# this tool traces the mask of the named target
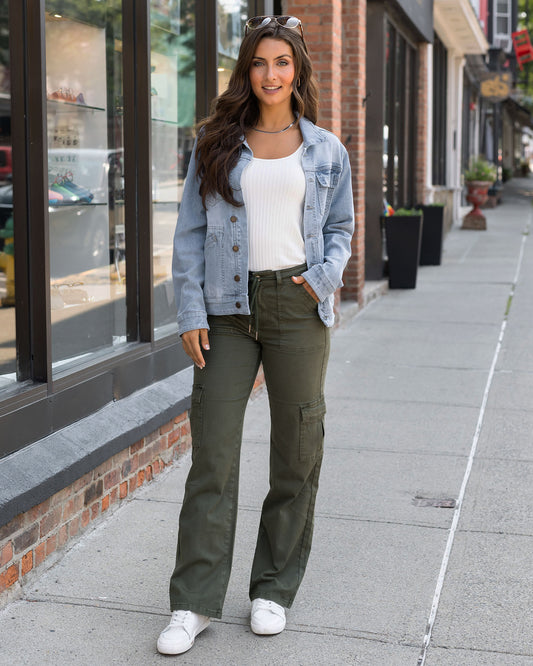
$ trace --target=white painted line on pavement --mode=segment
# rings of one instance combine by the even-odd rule
[[[525,244],[527,240],[531,224],[531,211],[529,219],[523,232],[522,241],[515,273],[511,287],[508,302],[503,319],[498,340],[486,383],[485,389],[466,469],[457,501],[441,565],[424,638],[422,650],[416,666],[425,666],[428,648],[430,644],[443,586],[462,508],[463,500],[471,473],[485,414],[488,397],[491,387],[507,324],[507,320],[511,301],[514,295],[521,269],[524,254]]]

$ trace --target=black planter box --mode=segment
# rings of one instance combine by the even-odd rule
[[[388,262],[389,284],[390,289],[408,289],[416,287],[417,271],[419,265],[423,219],[422,214],[412,216],[392,216],[383,218],[384,222]]]
[[[420,257],[420,265],[440,265],[442,257],[443,233],[444,211],[444,206],[434,205],[421,205],[417,207],[423,211],[423,222]]]

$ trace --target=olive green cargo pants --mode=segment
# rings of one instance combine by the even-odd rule
[[[250,599],[262,597],[290,608],[304,574],[312,541],[314,507],[323,452],[324,382],[329,352],[329,330],[320,320],[315,302],[302,286],[294,284],[289,277],[302,273],[307,267],[251,273],[249,288],[252,315],[209,316],[210,351],[203,353],[207,363],[203,370],[195,369],[190,420],[192,435],[192,465],[186,484],[184,500],[180,516],[176,563],[170,585],[171,610],[188,610],[220,619],[231,568],[238,501],[239,461],[245,408],[261,361],[263,366],[271,413],[270,488],[263,504],[249,590]]]

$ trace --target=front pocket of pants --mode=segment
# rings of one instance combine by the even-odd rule
[[[290,307],[291,313],[295,309],[300,312],[307,313],[311,310],[317,310],[318,306],[318,302],[314,300],[313,296],[308,292],[302,284],[297,284],[291,281],[289,284],[290,291],[288,293],[291,300]]]
[[[299,285],[304,292],[305,297],[307,297],[307,300],[316,308],[318,307],[318,303],[311,294],[307,291],[303,285]]]
[[[203,434],[204,406],[204,386],[199,384],[194,384],[192,388],[191,401],[190,424],[191,428],[192,444],[193,448],[197,448],[200,445]]]
[[[300,426],[299,449],[299,459],[302,461],[315,457],[323,451],[324,429],[324,417],[326,412],[326,408],[324,398],[319,399],[304,405],[300,405]]]

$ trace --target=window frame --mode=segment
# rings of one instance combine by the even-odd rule
[[[445,46],[435,32],[433,46],[433,96],[432,111],[433,121],[432,170],[432,185],[445,186],[447,182],[447,107],[446,103],[447,97],[448,73],[448,53]]]
[[[513,9],[511,0],[493,0],[492,32],[493,36],[492,43],[498,48],[502,48],[506,51],[510,51],[512,47],[511,35],[513,22]],[[498,21],[502,19],[506,20],[507,24],[507,31],[498,31]],[[500,11],[498,7],[500,3],[506,3],[506,11]]]

